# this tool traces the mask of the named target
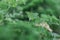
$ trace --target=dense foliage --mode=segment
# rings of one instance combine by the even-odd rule
[[[55,1],[57,0],[0,0],[0,40],[54,40],[52,39],[56,40],[54,38],[53,32],[54,33],[60,34],[60,0]],[[44,23],[44,22],[48,24],[46,26]],[[42,26],[40,26],[38,25],[42,24]],[[50,28],[47,28],[48,25]],[[43,26],[44,24],[45,26],[44,28]],[[50,29],[53,31],[48,30]],[[42,23],[43,21],[43,25]]]

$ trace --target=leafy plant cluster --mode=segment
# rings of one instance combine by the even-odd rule
[[[60,34],[60,31],[57,30],[60,30],[60,10],[59,12],[60,8],[60,4],[59,6],[60,0],[55,1],[57,0],[0,0],[0,40],[53,40],[54,35],[53,37],[52,32],[49,31],[45,28],[41,26],[35,26],[35,24],[43,22],[46,22],[50,27],[53,31],[54,32]]]

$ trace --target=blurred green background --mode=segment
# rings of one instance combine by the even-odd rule
[[[0,40],[60,40],[60,0],[0,0]],[[52,31],[50,31],[51,28]],[[48,24],[45,24],[46,23]]]

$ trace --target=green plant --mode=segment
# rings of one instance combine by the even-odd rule
[[[58,34],[60,34],[60,32],[57,30],[60,30],[60,10],[59,12],[60,8],[59,3],[60,1],[58,0],[57,1],[56,3],[56,0],[0,0],[0,40],[53,40],[54,39],[54,35],[51,35],[56,32]],[[44,24],[43,23],[41,27],[39,23],[40,23],[44,22],[42,23],[46,22],[48,24],[46,25]],[[54,31],[50,31],[46,28],[47,26],[47,25],[51,28],[48,29],[52,28],[50,29]],[[44,27],[42,26],[45,25]],[[37,23],[37,27],[36,25]]]

